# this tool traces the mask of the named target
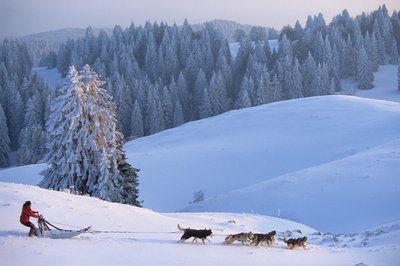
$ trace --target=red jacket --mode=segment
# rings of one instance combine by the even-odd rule
[[[39,215],[32,211],[30,206],[25,206],[27,207],[23,207],[22,210],[20,218],[20,222],[24,224],[29,222],[30,215],[31,216],[35,218],[39,218]]]

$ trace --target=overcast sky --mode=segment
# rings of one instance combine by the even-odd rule
[[[279,30],[286,25],[294,25],[297,19],[304,26],[307,16],[322,13],[327,23],[331,21],[332,17],[340,13],[343,9],[347,9],[352,17],[364,12],[368,13],[385,3],[391,16],[393,10],[400,10],[400,0],[388,0],[384,1],[374,0],[0,0],[0,37],[16,37],[51,30],[74,27],[85,28],[89,25],[93,27],[106,27],[111,28],[117,24],[125,28],[133,22],[137,25],[142,25],[147,21],[167,22],[171,26],[174,22],[181,25],[186,17],[191,24],[218,19],[232,20],[243,24],[271,26]]]

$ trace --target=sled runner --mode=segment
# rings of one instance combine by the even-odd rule
[[[68,230],[59,228],[53,225],[44,219],[39,219],[38,222],[39,233],[38,235],[39,237],[43,237],[55,239],[71,238],[83,233],[88,232],[88,231],[91,227],[91,226],[78,230]],[[53,229],[49,228],[52,227]]]

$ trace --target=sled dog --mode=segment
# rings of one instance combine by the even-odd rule
[[[257,246],[261,243],[261,247],[264,242],[268,244],[268,246],[270,246],[275,243],[275,238],[276,232],[275,230],[265,234],[257,234],[259,233],[253,234],[253,237],[252,244],[256,244],[254,245]]]
[[[228,235],[225,239],[224,243],[229,245],[236,241],[240,241],[241,243],[245,245],[249,245],[252,243],[254,236],[254,234],[250,232],[247,233],[243,232],[241,233]]]
[[[287,245],[289,249],[292,249],[296,247],[304,247],[302,248],[307,249],[307,246],[306,248],[305,244],[307,240],[307,237],[302,237],[300,238],[291,238],[287,240],[284,237],[284,241]]]
[[[196,242],[197,244],[197,240],[200,239],[202,240],[203,244],[205,243],[204,240],[211,241],[206,237],[212,236],[212,230],[208,229],[198,230],[199,229],[184,228],[180,227],[179,223],[178,225],[178,229],[184,232],[181,238],[178,242],[181,243],[190,238],[193,237],[193,238],[192,242]]]

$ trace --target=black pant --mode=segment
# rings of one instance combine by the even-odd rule
[[[30,227],[29,236],[33,236],[35,235],[37,236],[35,228],[35,225],[31,222],[27,222],[25,223],[21,223],[24,225],[28,227]]]

